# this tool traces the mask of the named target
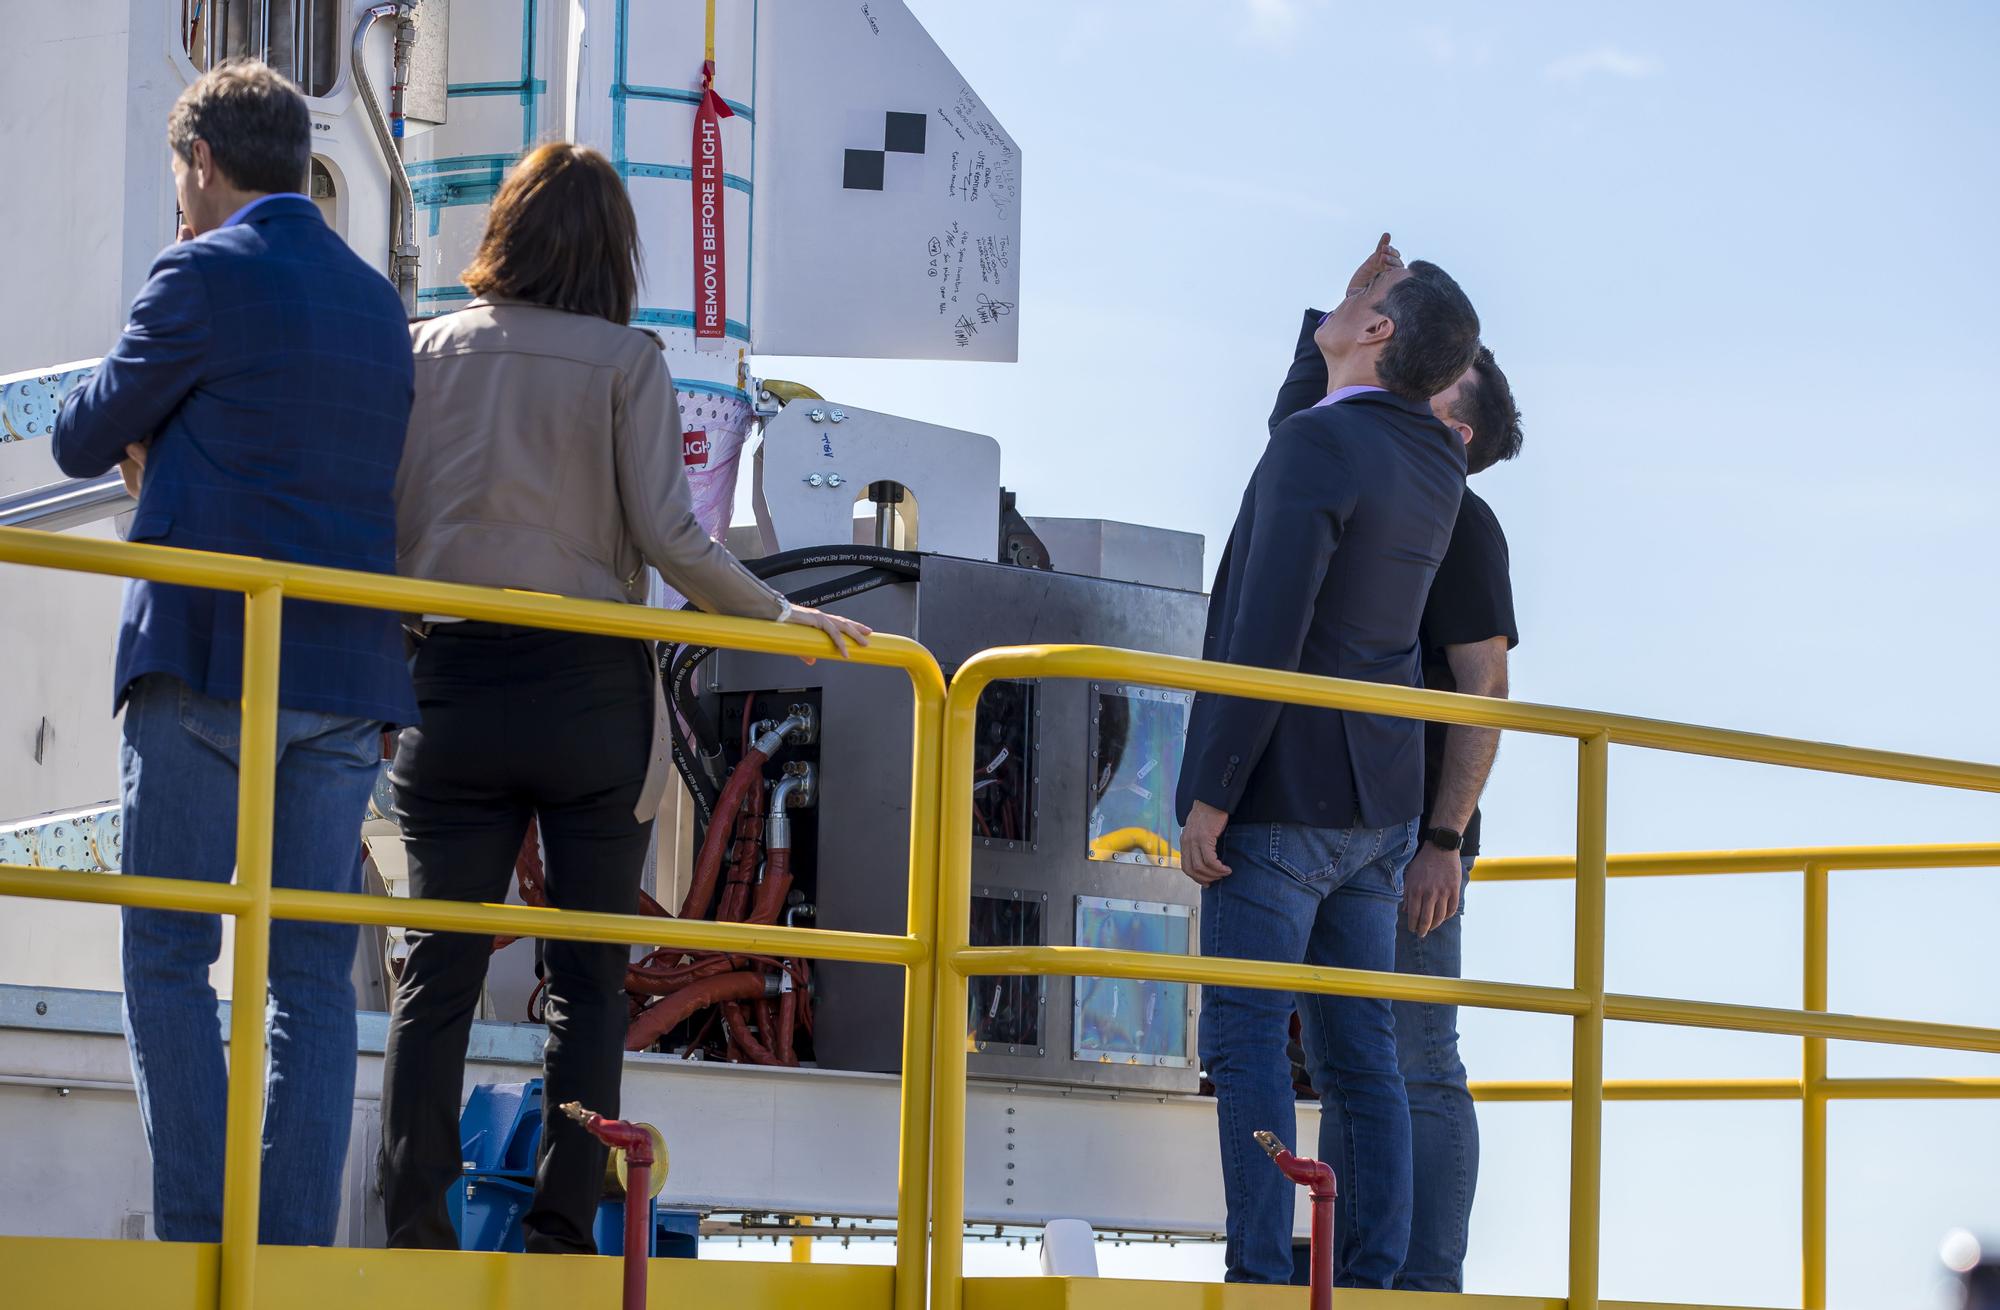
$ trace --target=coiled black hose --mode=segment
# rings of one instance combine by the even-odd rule
[[[689,644],[662,651],[660,672],[673,710],[668,717],[674,763],[695,802],[697,841],[710,824],[722,784],[722,744],[719,731],[702,710],[692,690],[693,673],[713,652],[713,647]],[[786,593],[791,603],[816,609],[894,582],[919,579],[921,567],[919,554],[865,546],[826,546],[782,552],[744,563],[752,573],[764,580],[809,569],[853,564],[865,566],[860,571]]]

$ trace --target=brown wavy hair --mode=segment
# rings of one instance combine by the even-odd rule
[[[617,172],[600,152],[565,142],[550,142],[528,153],[503,183],[491,207],[481,245],[460,280],[476,295],[526,301],[627,325],[634,311],[642,258],[633,206]]]

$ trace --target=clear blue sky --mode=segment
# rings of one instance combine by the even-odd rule
[[[1305,302],[1328,303],[1379,231],[1454,272],[1473,297],[1528,417],[1525,457],[1477,480],[1510,535],[1522,639],[1512,674],[1517,697],[1955,756],[2000,759],[1993,576],[2000,213],[2000,7],[1981,4],[1358,5],[1325,0],[909,0],[1025,150],[1021,362],[1016,366],[763,360],[839,400],[993,434],[1026,513],[1115,517],[1205,533],[1212,567],[1265,434],[1263,420]],[[1612,1297],[1797,1305],[1797,1106],[1612,1106],[1607,1119],[1605,1290]],[[1842,1308],[1936,1305],[1938,1238],[1956,1224],[2000,1234],[2000,1105],[1834,1106],[1832,1300]],[[2000,838],[2000,800],[1618,751],[1611,764],[1614,850]],[[2000,872],[1836,876],[1832,942],[1835,1009],[2000,1025],[1988,945],[2000,916]],[[1615,885],[1609,981],[1616,990],[1798,1005],[1798,879],[1776,877]],[[1561,1293],[1567,1120],[1560,1107],[1484,1107],[1487,1149],[1468,1275],[1475,1291]],[[1476,886],[1466,926],[1469,975],[1563,983],[1570,968],[1568,888]],[[1492,854],[1572,849],[1571,749],[1510,737],[1488,795]],[[1793,1041],[1613,1026],[1611,1076],[1781,1075],[1799,1067]],[[1472,1015],[1463,1024],[1474,1077],[1566,1077],[1567,1027],[1557,1020]],[[2000,1073],[2000,1060],[1836,1046],[1835,1073]],[[1214,1276],[1216,1256],[1200,1251],[1170,1261],[1184,1276]]]

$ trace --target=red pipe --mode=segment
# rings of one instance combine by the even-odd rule
[[[650,1169],[654,1162],[651,1135],[643,1126],[602,1116],[586,1110],[576,1101],[562,1105],[563,1111],[605,1145],[626,1153],[624,1269],[622,1310],[646,1310],[647,1261],[651,1245],[647,1219],[650,1206]]]
[[[643,1162],[628,1149],[625,1201],[625,1225],[623,1277],[624,1300],[622,1310],[647,1310],[647,1261],[651,1248],[648,1219],[650,1196],[650,1150]]]
[[[1337,1190],[1334,1170],[1324,1162],[1302,1158],[1287,1149],[1273,1133],[1259,1130],[1253,1135],[1286,1178],[1295,1184],[1309,1186],[1312,1211],[1309,1299],[1309,1310],[1332,1310],[1333,1214]]]

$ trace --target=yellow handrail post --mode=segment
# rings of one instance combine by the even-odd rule
[[[923,956],[904,971],[904,1025],[900,1099],[895,1310],[923,1310],[926,1297],[926,1266],[932,1148],[932,1076],[934,976],[940,970],[937,945],[939,780],[945,690],[941,673],[931,663],[924,678],[910,670],[915,701],[907,934],[928,946]]]
[[[1828,1153],[1827,1042],[1822,1036],[1803,1039],[1801,1177],[1802,1310],[1825,1310],[1827,1291],[1827,1171]],[[1829,1003],[1828,970],[1828,869],[1825,864],[1808,862],[1804,867],[1803,980],[1803,1009],[1826,1012]]]
[[[1604,1073],[1605,959],[1607,876],[1608,734],[1600,733],[1579,740],[1578,751],[1574,988],[1590,999],[1590,1008],[1575,1017],[1573,1033],[1569,1277],[1568,1310],[1598,1310],[1601,1233],[1601,1182]]]
[[[939,871],[940,886],[935,937],[934,1135],[932,1201],[931,1310],[959,1310],[962,1300],[967,1094],[967,1037],[968,981],[955,953],[969,945],[971,866],[971,772],[978,700],[991,675],[982,669],[961,667],[946,700],[940,775]]]
[[[236,917],[233,961],[219,1292],[220,1310],[253,1310],[259,1222],[263,1124],[266,1094],[266,1012],[269,958],[282,587],[270,585],[247,591],[238,761],[237,884],[247,895],[247,907]]]

